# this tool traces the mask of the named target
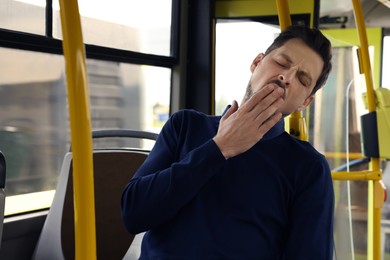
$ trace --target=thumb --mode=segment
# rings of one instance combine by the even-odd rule
[[[236,100],[235,99],[232,103],[232,105],[227,109],[226,114],[225,112],[222,118],[222,119],[226,119],[226,118],[230,117],[230,115],[234,113],[234,112],[238,110],[238,104]]]

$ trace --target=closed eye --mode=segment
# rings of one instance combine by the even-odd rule
[[[297,73],[298,75],[299,82],[304,86],[306,87],[310,86],[311,82],[311,78],[304,72],[301,72],[301,71]]]
[[[275,63],[279,66],[283,68],[287,68],[289,66],[285,64],[276,60],[275,59]]]

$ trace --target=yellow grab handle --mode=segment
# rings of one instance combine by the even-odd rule
[[[67,85],[71,134],[73,157],[73,179],[75,230],[75,260],[96,259],[96,242],[95,219],[94,187],[93,176],[91,124],[89,108],[89,99],[86,68],[85,51],[82,36],[80,18],[77,0],[60,0],[60,10],[63,38],[63,48],[66,64]]]

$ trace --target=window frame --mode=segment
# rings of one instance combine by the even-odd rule
[[[178,64],[179,33],[180,1],[178,0],[172,0],[171,45],[171,56],[168,56],[149,54],[126,50],[89,44],[85,44],[86,56],[88,58],[109,61],[137,64],[165,67],[173,69],[174,66]],[[62,41],[57,39],[53,38],[52,33],[53,12],[52,7],[52,0],[47,0],[46,9],[45,27],[46,35],[38,35],[22,31],[18,31],[0,28],[0,47],[2,47],[39,52],[50,53],[63,55],[62,46]]]
[[[85,48],[86,58],[104,61],[116,62],[137,65],[155,66],[170,69],[171,71],[171,84],[170,89],[171,93],[174,86],[174,73],[178,71],[179,63],[179,40],[181,26],[180,25],[181,15],[180,11],[181,9],[180,0],[172,0],[171,34],[170,38],[171,52],[170,56],[158,55],[138,52],[110,47],[106,47],[92,44],[85,44]],[[52,34],[53,10],[52,8],[53,0],[47,0],[45,11],[45,35],[41,35],[22,31],[0,28],[0,47],[5,48],[49,54],[54,54],[63,56],[63,51],[62,40],[53,38]],[[24,215],[36,211],[46,210],[48,208],[44,207],[43,208],[23,209],[19,209],[6,216],[7,217],[22,214]],[[54,193],[47,194],[47,192],[39,191],[35,193],[16,195],[14,196],[36,196],[44,192],[46,204],[50,205]],[[172,103],[172,94],[171,99],[170,103]]]

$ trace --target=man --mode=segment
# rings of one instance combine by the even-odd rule
[[[293,26],[281,33],[265,53],[257,55],[250,67],[252,74],[240,108],[235,100],[230,109],[222,116],[210,116],[191,110],[184,110],[174,114],[163,128],[151,153],[124,190],[121,203],[124,224],[130,233],[146,232],[142,244],[141,259],[331,259],[333,250],[333,188],[329,167],[325,158],[308,143],[297,139],[284,132],[284,116],[306,107],[313,101],[315,92],[324,84],[331,69],[331,47],[329,42],[318,30]]]

